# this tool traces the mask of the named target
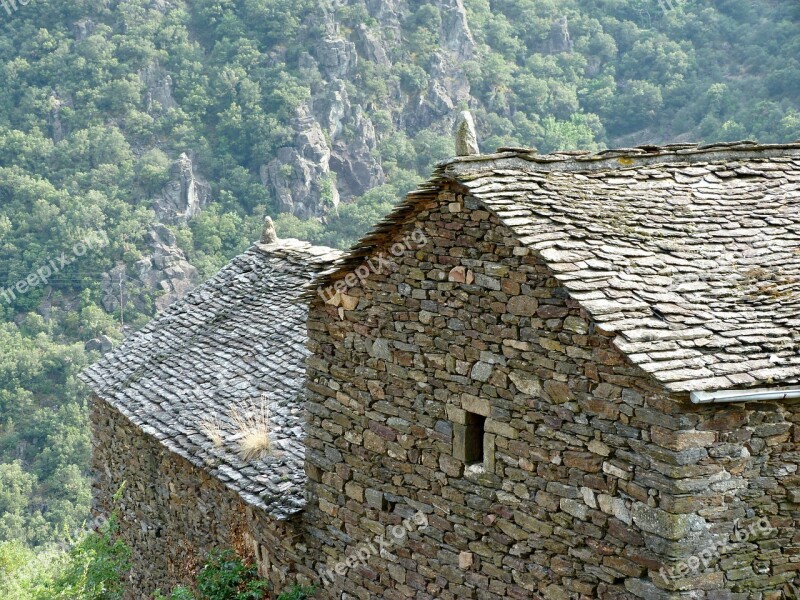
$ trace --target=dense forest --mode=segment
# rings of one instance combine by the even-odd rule
[[[89,505],[87,399],[76,373],[175,298],[257,240],[264,215],[274,216],[280,235],[346,248],[430,171],[432,165],[453,153],[450,129],[458,109],[472,109],[485,152],[501,146],[534,146],[541,152],[665,142],[752,139],[775,142],[800,139],[800,5],[794,0],[423,0],[313,2],[309,0],[51,0],[0,11],[0,519],[0,540],[39,550],[65,541],[86,525]],[[102,232],[103,244],[88,242]]]

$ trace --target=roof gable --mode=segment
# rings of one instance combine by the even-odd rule
[[[325,276],[329,284],[389,237],[389,232],[415,217],[415,207],[434,197],[436,188],[452,182],[479,199],[553,270],[556,277],[602,329],[618,333],[615,344],[633,361],[671,391],[706,390],[800,381],[800,144],[761,146],[743,142],[699,148],[693,145],[609,151],[594,155],[578,153],[541,156],[517,149],[490,156],[467,156],[443,164],[426,188],[408,197],[386,221]]]
[[[188,294],[81,375],[94,392],[169,449],[209,472],[238,493],[248,502],[268,511],[277,518],[284,518],[302,508],[304,482],[301,407],[305,373],[306,307],[295,298],[320,267],[338,256],[338,252],[294,240],[282,240],[272,245],[256,245],[230,262],[217,275]],[[231,408],[258,411],[263,393],[269,405],[271,438],[275,452],[268,459],[245,462],[239,457],[235,422],[231,418]],[[206,423],[213,423],[221,429],[223,443],[217,447],[203,430]]]

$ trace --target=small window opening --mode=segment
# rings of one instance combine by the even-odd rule
[[[467,465],[483,462],[484,458],[485,417],[479,414],[467,412],[466,415],[464,445],[464,463]]]

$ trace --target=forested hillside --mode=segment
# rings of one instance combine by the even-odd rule
[[[542,151],[680,141],[755,139],[772,142],[800,139],[800,4],[795,0],[370,0],[313,1],[309,0],[49,0],[0,11],[0,500],[0,538],[40,547],[79,529],[87,516],[89,437],[86,422],[86,396],[75,375],[86,364],[258,238],[264,215],[274,216],[279,234],[342,247],[349,245],[452,150],[450,128],[459,109],[473,109],[484,151],[500,146],[534,146]]]

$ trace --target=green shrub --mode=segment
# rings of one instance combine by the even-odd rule
[[[0,597],[16,600],[116,600],[123,596],[125,589],[123,580],[129,569],[130,548],[118,537],[117,515],[114,513],[109,521],[98,530],[83,534],[69,551],[65,552],[54,545],[34,551],[17,542],[0,542]]]
[[[118,516],[113,512],[108,522],[97,531],[88,533],[75,544],[68,554],[68,562],[56,578],[53,587],[52,594],[42,598],[54,598],[66,600],[115,600],[123,597],[124,591],[123,577],[130,569],[130,548],[118,536]]]
[[[269,582],[259,577],[255,565],[246,565],[232,550],[214,550],[208,554],[205,564],[197,575],[196,580],[196,592],[182,586],[174,589],[167,599],[160,591],[156,591],[155,600],[263,600],[270,587]]]
[[[156,591],[154,600],[197,600],[191,590],[185,587],[181,586],[173,590],[168,598],[163,595],[160,590]]]
[[[52,583],[55,573],[64,562],[66,555],[63,551],[53,547],[33,551],[19,541],[0,542],[0,597],[18,600],[29,600],[42,599],[53,596],[44,592],[52,589]]]
[[[306,600],[312,598],[316,590],[315,586],[304,586],[296,585],[291,588],[283,592],[279,595],[277,600]]]
[[[207,562],[200,572],[197,577],[197,586],[204,600],[261,600],[270,585],[264,580],[259,579],[256,567],[252,565],[247,567],[230,549],[222,551],[212,551],[207,558]]]

